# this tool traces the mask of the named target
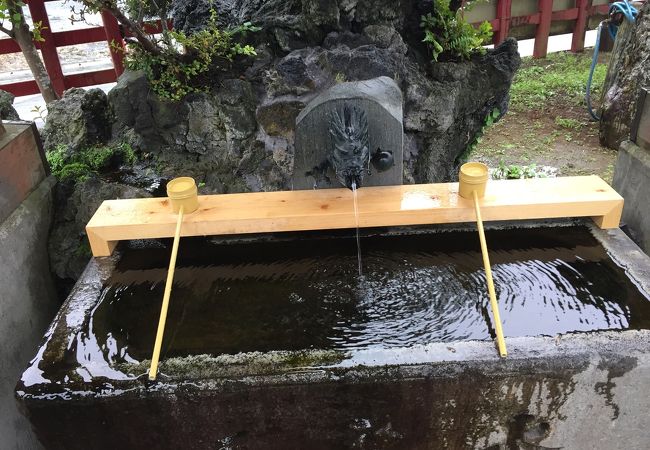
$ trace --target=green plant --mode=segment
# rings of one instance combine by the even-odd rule
[[[87,165],[80,162],[73,162],[63,166],[59,172],[54,175],[61,181],[75,181],[73,182],[85,181],[90,176],[91,170]]]
[[[425,35],[423,41],[430,49],[433,61],[438,61],[439,55],[445,55],[451,58],[460,58],[469,59],[473,53],[485,53],[483,45],[492,38],[492,28],[490,23],[486,21],[476,28],[466,21],[462,12],[462,8],[458,11],[452,11],[450,7],[450,0],[434,0],[433,12],[422,16],[420,26],[423,30]]]
[[[344,73],[338,72],[335,76],[335,82],[338,84],[346,82],[346,77]]]
[[[50,166],[52,174],[60,180],[65,181],[84,181],[92,174],[108,169],[119,162],[130,165],[136,162],[137,159],[134,151],[130,145],[125,143],[121,143],[111,146],[101,146],[101,145],[85,148],[76,152],[70,152],[65,145],[60,145],[46,153],[46,158]]]
[[[575,119],[568,118],[564,118],[557,116],[555,119],[555,124],[563,128],[570,129],[578,129],[582,127],[583,123]]]
[[[492,174],[492,179],[511,179],[534,178],[547,177],[542,171],[538,171],[536,164],[524,165],[505,165],[503,161],[500,161],[499,166]]]
[[[129,43],[126,57],[126,65],[128,69],[144,71],[151,85],[152,89],[159,97],[174,101],[178,101],[191,92],[205,91],[207,84],[202,77],[215,67],[223,69],[239,55],[248,56],[255,56],[256,52],[253,46],[238,42],[237,39],[245,37],[247,33],[260,30],[249,22],[230,30],[221,30],[217,24],[217,12],[212,8],[210,18],[205,29],[189,35],[177,30],[171,30],[164,33],[162,40],[157,43],[160,51],[153,54],[138,43]],[[178,48],[184,49],[181,53]]]
[[[29,111],[35,114],[34,116],[34,120],[39,119],[45,122],[47,117],[47,108],[44,108],[39,105],[36,105]]]

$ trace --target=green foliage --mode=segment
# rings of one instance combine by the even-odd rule
[[[0,26],[4,25],[4,22],[7,21],[11,23],[13,28],[14,27],[24,22],[24,17],[22,12],[22,8],[27,5],[22,1],[18,0],[11,2],[7,0],[0,0]],[[33,22],[32,33],[32,40],[39,42],[44,42],[44,38],[42,36],[42,30],[46,29],[48,28],[43,26],[41,21]]]
[[[543,109],[545,103],[561,95],[563,100],[567,100],[576,105],[583,105],[586,86],[592,58],[587,54],[574,54],[561,52],[551,54],[543,60],[534,60],[526,58],[523,66],[516,74],[511,90],[511,105],[514,110],[533,109]],[[598,98],[603,86],[607,68],[605,64],[597,64],[592,85],[592,98]]]
[[[129,144],[122,143],[111,146],[98,146],[90,147],[71,154],[65,145],[60,145],[45,154],[52,172],[60,181],[72,181],[76,182],[85,180],[93,173],[100,172],[106,170],[119,163],[131,165],[136,162],[137,158],[133,149]]]
[[[573,130],[581,128],[584,124],[581,122],[575,119],[567,118],[563,118],[559,116],[558,115],[555,119],[555,124],[563,128],[569,129],[573,129]]]
[[[444,55],[450,58],[460,58],[469,59],[473,53],[485,53],[483,46],[492,38],[492,28],[490,23],[486,21],[481,24],[477,30],[471,24],[466,21],[461,11],[451,11],[450,6],[450,0],[434,0],[434,8],[433,12],[422,16],[420,26],[426,35],[423,40],[429,48],[434,61],[438,61],[439,55]]]
[[[5,21],[9,21],[13,24],[18,24],[22,22],[23,18],[22,14],[18,12],[13,11],[13,8],[21,8],[27,5],[20,0],[13,2],[13,6],[10,1],[4,0],[0,0],[0,23]]]
[[[64,181],[72,181],[76,182],[85,181],[89,177],[91,172],[90,168],[86,165],[82,163],[78,162],[74,162],[69,164],[64,165],[61,170],[57,173],[54,174],[59,180]]]
[[[543,172],[537,170],[536,164],[524,165],[506,165],[501,161],[498,168],[493,172],[492,177],[494,179],[511,179],[534,178],[542,178],[546,176]]]
[[[173,30],[165,33],[165,39],[158,43],[161,50],[160,54],[151,54],[136,43],[130,45],[126,56],[126,66],[130,69],[144,71],[154,91],[159,97],[178,102],[189,93],[203,91],[207,88],[201,77],[209,72],[214,66],[223,68],[238,55],[255,56],[256,52],[253,46],[240,43],[237,39],[244,38],[248,32],[254,32],[260,30],[249,22],[230,30],[222,30],[218,28],[216,11],[212,10],[208,27],[189,36],[180,31]],[[178,52],[181,47],[184,52]]]

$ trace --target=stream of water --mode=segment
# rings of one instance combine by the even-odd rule
[[[357,186],[353,181],[351,187],[353,195],[353,201],[355,218],[356,232],[357,255],[358,261],[358,265],[359,277],[363,276],[362,258],[361,254],[360,237],[359,221],[358,204]]]

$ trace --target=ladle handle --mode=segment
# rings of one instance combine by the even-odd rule
[[[473,197],[481,248],[484,266],[486,275],[488,291],[491,307],[493,313],[494,323],[496,333],[498,349],[501,357],[506,357],[507,353],[499,311],[493,280],[484,230],[479,205],[477,191],[472,191]]]
[[[149,379],[154,380],[156,379],[159,360],[164,332],[167,314],[171,292],[180,238],[180,234],[184,211],[183,204],[179,209],[177,223],[173,243],[168,272],[165,287],[163,299],[157,332],[155,343],[151,360],[151,364],[149,372]]]

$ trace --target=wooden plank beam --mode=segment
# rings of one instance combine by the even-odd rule
[[[232,194],[199,196],[199,210],[185,216],[181,236],[222,235],[351,228],[355,227],[352,193],[347,189],[315,190]],[[490,181],[484,198],[480,202],[484,221],[577,217],[593,217],[600,227],[609,228],[618,227],[622,210],[623,198],[598,176],[539,179]],[[472,201],[459,197],[457,183],[368,187],[358,190],[359,227],[373,227],[472,222],[476,220]],[[86,229],[94,256],[109,256],[119,240],[173,237],[176,224],[176,217],[167,198],[105,200],[87,225]]]

